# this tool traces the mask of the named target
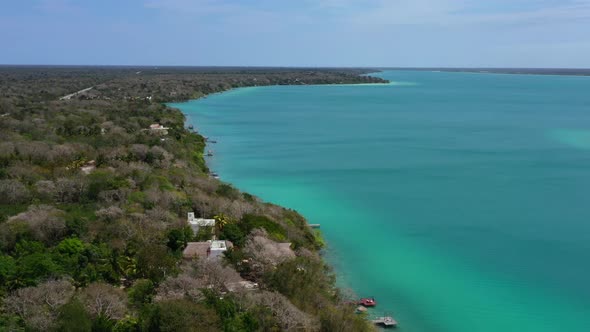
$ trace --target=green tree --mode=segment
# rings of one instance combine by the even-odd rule
[[[77,238],[69,238],[62,240],[56,247],[59,253],[70,255],[79,255],[85,250],[85,246],[83,242]]]
[[[133,305],[139,308],[140,307],[151,302],[155,293],[155,288],[154,284],[151,280],[145,279],[141,279],[136,281],[134,285],[130,288],[128,294],[129,298],[129,302]]]
[[[115,325],[113,329],[114,332],[140,332],[140,326],[137,318],[130,316],[126,316],[126,317],[118,321]]]
[[[92,321],[89,315],[82,304],[77,300],[75,299],[61,307],[56,324],[55,331],[72,332],[83,332],[92,330]]]
[[[222,239],[226,239],[230,241],[237,246],[242,247],[244,244],[246,236],[242,230],[238,225],[234,223],[226,224],[223,230],[220,234],[220,238]]]
[[[168,238],[167,245],[172,251],[177,252],[185,247],[192,236],[192,231],[189,226],[178,229],[171,229],[168,233]]]
[[[137,254],[137,267],[138,275],[156,282],[158,282],[162,280],[173,272],[176,266],[176,260],[169,252],[167,247],[162,245],[146,245],[139,250]]]
[[[62,272],[60,267],[53,261],[51,255],[48,253],[36,253],[19,258],[17,262],[17,276],[14,281],[16,283],[14,286],[18,287],[34,285],[37,281],[51,277],[59,276]]]
[[[92,332],[112,332],[114,329],[116,323],[117,322],[103,315],[99,315],[99,316],[95,318],[92,322],[92,329],[91,327]]]
[[[170,300],[157,303],[142,313],[142,331],[174,332],[179,331],[194,332],[198,332],[219,331],[220,326],[220,322],[219,318],[214,311],[200,305],[187,300]]]
[[[11,256],[0,255],[0,289],[4,288],[9,280],[13,278],[17,270],[15,261]]]
[[[219,214],[214,216],[215,221],[215,232],[218,237],[223,230],[225,226],[226,225],[232,222],[231,218],[222,213]]]

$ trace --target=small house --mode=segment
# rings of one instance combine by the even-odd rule
[[[245,280],[241,280],[241,281],[232,282],[228,282],[225,284],[226,288],[229,292],[234,292],[242,290],[249,291],[253,291],[258,289],[259,285],[256,283],[249,281]]]
[[[227,251],[228,247],[226,243],[226,241],[220,240],[213,240],[210,245],[208,258],[211,259],[219,259],[222,257],[224,252]]]
[[[214,260],[218,260],[222,258],[224,252],[233,247],[233,245],[230,241],[218,240],[211,240],[204,242],[189,242],[186,247],[183,251],[183,257],[187,259],[199,258],[203,259]]]
[[[198,233],[200,227],[214,227],[215,225],[215,219],[195,218],[195,216],[194,212],[189,212],[187,216],[187,221],[193,231],[195,235]]]
[[[157,123],[156,123],[149,125],[149,129],[150,131],[159,133],[163,135],[167,135],[169,129],[170,129],[169,127],[165,127]]]

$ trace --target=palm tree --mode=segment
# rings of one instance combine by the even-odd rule
[[[223,230],[223,227],[227,224],[231,222],[231,218],[229,217],[228,217],[222,213],[221,213],[218,215],[214,216],[215,221],[215,235],[219,237],[219,233]]]

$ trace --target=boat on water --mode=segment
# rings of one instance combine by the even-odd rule
[[[208,142],[214,144],[218,142],[215,140],[209,140]]]
[[[219,179],[219,175],[215,172],[212,172],[210,173],[211,177],[212,177],[216,179]]]
[[[210,150],[208,150],[206,154],[206,156],[211,157],[213,156],[213,152]]]
[[[189,125],[188,128],[188,129],[192,129],[190,130],[194,129],[194,126],[193,125]]]
[[[377,302],[376,301],[373,297],[369,298],[363,298],[358,301],[358,304],[363,306],[366,307],[372,307],[376,306]]]

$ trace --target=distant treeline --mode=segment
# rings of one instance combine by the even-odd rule
[[[164,67],[160,68],[148,67],[38,67],[0,66],[0,86],[4,98],[20,98],[25,97],[35,101],[52,100],[86,88],[93,87],[90,91],[81,95],[79,99],[125,100],[150,98],[154,102],[180,101],[197,98],[210,93],[225,91],[232,88],[251,86],[278,85],[341,84],[368,83],[387,83],[385,79],[363,75],[375,71],[366,69],[303,69],[281,68],[236,68],[214,67]]]
[[[584,68],[574,69],[576,68],[447,68],[449,67],[441,68],[435,68],[437,67],[427,68],[422,67],[414,68],[403,67],[405,68],[386,68],[389,70],[406,70],[429,71],[458,72],[485,73],[512,74],[545,75],[556,75],[579,76],[590,76],[590,69]]]

